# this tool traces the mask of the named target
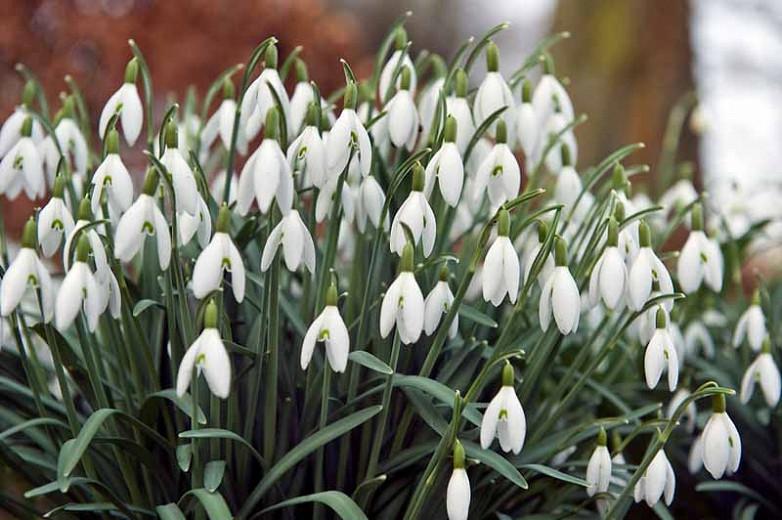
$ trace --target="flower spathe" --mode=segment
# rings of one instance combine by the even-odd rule
[[[143,112],[142,103],[135,83],[137,75],[138,66],[136,58],[133,58],[126,67],[124,84],[107,100],[101,113],[99,121],[99,135],[102,139],[106,134],[107,127],[111,117],[118,113],[126,141],[129,146],[133,146],[140,134],[143,122]]]
[[[643,475],[636,484],[634,491],[634,496],[635,502],[645,501],[649,507],[653,507],[660,499],[664,497],[665,504],[670,506],[674,497],[676,481],[675,475],[672,467],[663,449],[660,449],[655,455]]]
[[[514,388],[514,377],[513,368],[508,362],[503,369],[502,380],[502,386],[487,407],[482,420],[480,430],[480,444],[483,449],[488,449],[496,436],[499,441],[502,451],[518,454],[522,449],[526,435],[526,418],[522,407]]]
[[[216,326],[217,322],[217,308],[214,302],[210,301],[205,312],[204,329],[187,350],[179,366],[176,383],[176,392],[179,397],[183,396],[191,382],[194,368],[199,374],[203,373],[211,393],[222,399],[227,398],[230,392],[231,378],[231,369],[230,358]]]
[[[482,291],[484,300],[492,303],[495,307],[500,305],[507,294],[511,303],[515,303],[518,295],[520,272],[519,258],[508,235],[510,226],[508,212],[504,208],[499,211],[498,222],[498,235],[486,254],[481,278],[482,282]]]
[[[778,368],[770,352],[770,341],[766,338],[764,349],[749,366],[745,372],[741,382],[741,388],[740,395],[742,403],[747,403],[752,397],[756,383],[759,383],[764,397],[767,404],[770,408],[774,408],[779,401],[781,388],[780,375]]]
[[[703,464],[714,479],[721,479],[725,473],[732,474],[738,470],[742,449],[740,436],[733,422],[727,414],[724,394],[718,394],[713,397],[713,412],[703,429],[702,436],[702,451]]]
[[[264,247],[261,262],[261,271],[267,271],[278,249],[282,245],[285,264],[289,271],[295,271],[302,263],[313,275],[315,271],[315,247],[309,230],[302,220],[297,210],[293,209],[286,213],[270,234]]]
[[[587,493],[589,496],[593,496],[597,493],[604,493],[608,491],[612,470],[612,460],[607,445],[607,439],[605,431],[601,428],[596,446],[588,461],[586,473],[586,480],[588,484]]]
[[[308,329],[303,340],[300,360],[301,370],[306,370],[312,358],[316,344],[322,342],[325,348],[325,355],[332,370],[340,374],[346,369],[350,347],[350,339],[348,330],[339,312],[337,305],[337,290],[333,284],[328,290],[325,308],[312,323]]]
[[[382,300],[380,314],[380,333],[383,338],[387,337],[395,325],[402,343],[407,344],[415,343],[419,338],[424,326],[425,305],[423,295],[413,272],[413,244],[407,243],[403,248],[399,274],[386,291]]]
[[[30,219],[25,225],[23,233],[21,247],[15,258],[8,267],[0,281],[0,316],[6,317],[16,310],[28,289],[40,291],[43,322],[49,322],[52,318],[54,307],[54,292],[51,277],[35,250],[36,225],[34,220]]]
[[[539,317],[542,330],[547,331],[552,315],[560,332],[565,335],[576,332],[578,327],[580,316],[580,293],[567,265],[567,255],[565,241],[557,237],[555,245],[555,262],[556,266],[542,290],[539,307]]]

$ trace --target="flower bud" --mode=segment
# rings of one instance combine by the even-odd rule
[[[395,50],[400,51],[405,49],[408,41],[407,36],[406,30],[401,26],[397,28],[397,29],[394,35],[394,45]]]

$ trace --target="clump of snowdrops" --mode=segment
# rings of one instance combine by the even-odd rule
[[[739,259],[722,260],[728,238],[708,225],[720,215],[683,179],[656,202],[631,191],[631,177],[649,168],[630,162],[640,143],[622,147],[594,166],[579,165],[574,128],[584,122],[555,74],[549,48],[566,34],[546,38],[510,76],[502,76],[493,37],[505,24],[461,46],[448,60],[410,45],[402,18],[383,41],[371,77],[358,79],[344,60],[345,87],[323,98],[297,49],[280,61],[274,37],[261,42],[245,64],[226,68],[200,100],[191,94],[155,121],[153,83],[144,57],[133,41],[123,84],[105,103],[96,129],[72,78],[53,117],[33,73],[20,66],[26,82],[21,101],[0,132],[0,193],[9,201],[23,194],[39,203],[15,246],[3,229],[1,302],[3,351],[0,366],[0,456],[25,489],[24,498],[2,491],[2,507],[23,519],[38,513],[172,519],[276,517],[409,518],[483,518],[497,512],[514,519],[534,513],[624,516],[635,501],[661,511],[675,502],[677,474],[688,471],[669,451],[673,433],[690,451],[690,470],[720,480],[740,469],[742,441],[727,411],[739,399],[709,368],[709,350],[720,350],[708,328]],[[743,401],[760,392],[768,406],[776,406],[781,386],[758,299],[738,322],[735,344],[758,352],[740,386]],[[680,252],[661,251],[671,233],[684,227],[689,237]],[[124,158],[143,152],[147,169],[130,174]],[[472,70],[485,59],[486,74]]]

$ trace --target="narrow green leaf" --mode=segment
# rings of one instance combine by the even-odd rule
[[[368,518],[355,502],[345,494],[338,491],[328,491],[289,499],[262,510],[261,515],[268,512],[282,508],[310,502],[317,502],[326,505],[336,512],[340,518],[348,520],[365,520]]]
[[[232,431],[216,428],[206,428],[202,429],[185,431],[180,433],[178,437],[188,439],[194,438],[199,439],[226,439],[238,442],[249,449],[253,455],[264,468],[265,466],[265,460],[261,455],[246,439]]]
[[[384,362],[370,353],[365,351],[358,350],[350,353],[348,359],[371,370],[384,374],[389,375],[393,374],[393,369]]]
[[[210,520],[231,520],[233,517],[229,508],[223,497],[218,493],[212,493],[204,489],[192,489],[183,498],[188,495],[192,495],[199,501],[206,512]]]
[[[155,508],[160,520],[186,520],[185,515],[177,505],[173,503],[169,503],[169,504],[158,506]]]
[[[165,306],[159,302],[151,299],[143,299],[138,301],[134,307],[132,312],[132,316],[137,317],[150,307],[156,307],[160,309],[165,309]]]
[[[439,401],[453,408],[455,394],[454,390],[440,382],[432,379],[421,376],[411,376],[399,374],[394,377],[394,386],[407,387],[411,387],[422,391],[433,397]],[[464,409],[462,415],[474,425],[480,426],[482,418],[480,414],[477,410],[470,408]]]
[[[480,325],[494,328],[498,328],[498,323],[487,315],[477,309],[462,302],[459,308],[459,313],[461,317],[467,320],[472,321]]]
[[[22,423],[7,429],[0,433],[0,442],[11,436],[28,428],[32,428],[47,425],[56,426],[65,429],[69,429],[66,424],[59,420],[51,418],[34,418],[36,419],[31,419]]]
[[[553,468],[539,464],[523,464],[522,468],[531,470],[562,481],[568,483],[584,487],[588,487],[588,483],[582,479],[562,472]]]
[[[153,410],[150,403],[156,399],[161,399],[170,401],[188,417],[192,417],[193,398],[187,393],[183,394],[180,398],[174,389],[166,389],[148,395],[142,405],[140,415],[144,423],[151,424],[155,417],[151,415]],[[206,424],[207,420],[203,410],[199,407],[197,411],[197,419],[199,424]]]
[[[482,449],[479,445],[471,442],[463,442],[467,457],[475,459],[490,467],[514,484],[522,489],[528,489],[528,483],[517,469],[513,466],[514,465],[497,452]]]

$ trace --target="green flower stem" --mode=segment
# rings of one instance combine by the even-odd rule
[[[269,283],[268,312],[269,321],[267,351],[269,355],[264,396],[264,422],[263,451],[264,457],[268,464],[272,464],[275,458],[276,435],[277,421],[278,393],[279,337],[279,301],[280,255],[278,254],[272,264]]]
[[[191,465],[190,469],[191,477],[191,489],[196,489],[202,486],[203,478],[203,470],[200,453],[200,441],[194,437],[191,441]],[[197,416],[199,408],[199,376],[197,368],[194,366],[192,370],[191,389],[191,396],[192,400],[190,426],[191,430],[198,430],[200,427]]]
[[[40,417],[48,417],[41,397],[46,390],[42,378],[41,367],[32,343],[28,327],[21,312],[18,309],[11,314],[11,321],[14,337],[25,374],[27,380],[30,387],[37,410]],[[52,436],[52,441],[54,444],[54,439]],[[28,348],[30,349],[28,357]]]
[[[321,406],[319,422],[319,429],[323,429],[327,425],[328,413],[328,408],[331,380],[331,371],[329,363],[324,356],[323,371],[323,380],[321,400]],[[323,491],[324,471],[324,447],[320,447],[317,452],[316,457],[315,482],[315,493]],[[321,518],[324,512],[321,506],[316,505],[314,509],[314,518],[317,519]]]
[[[143,54],[132,38],[128,42],[132,52],[138,62],[141,74],[144,93],[145,124],[147,131],[147,148],[150,154],[154,154],[154,138],[153,109],[154,99],[151,74]]]

